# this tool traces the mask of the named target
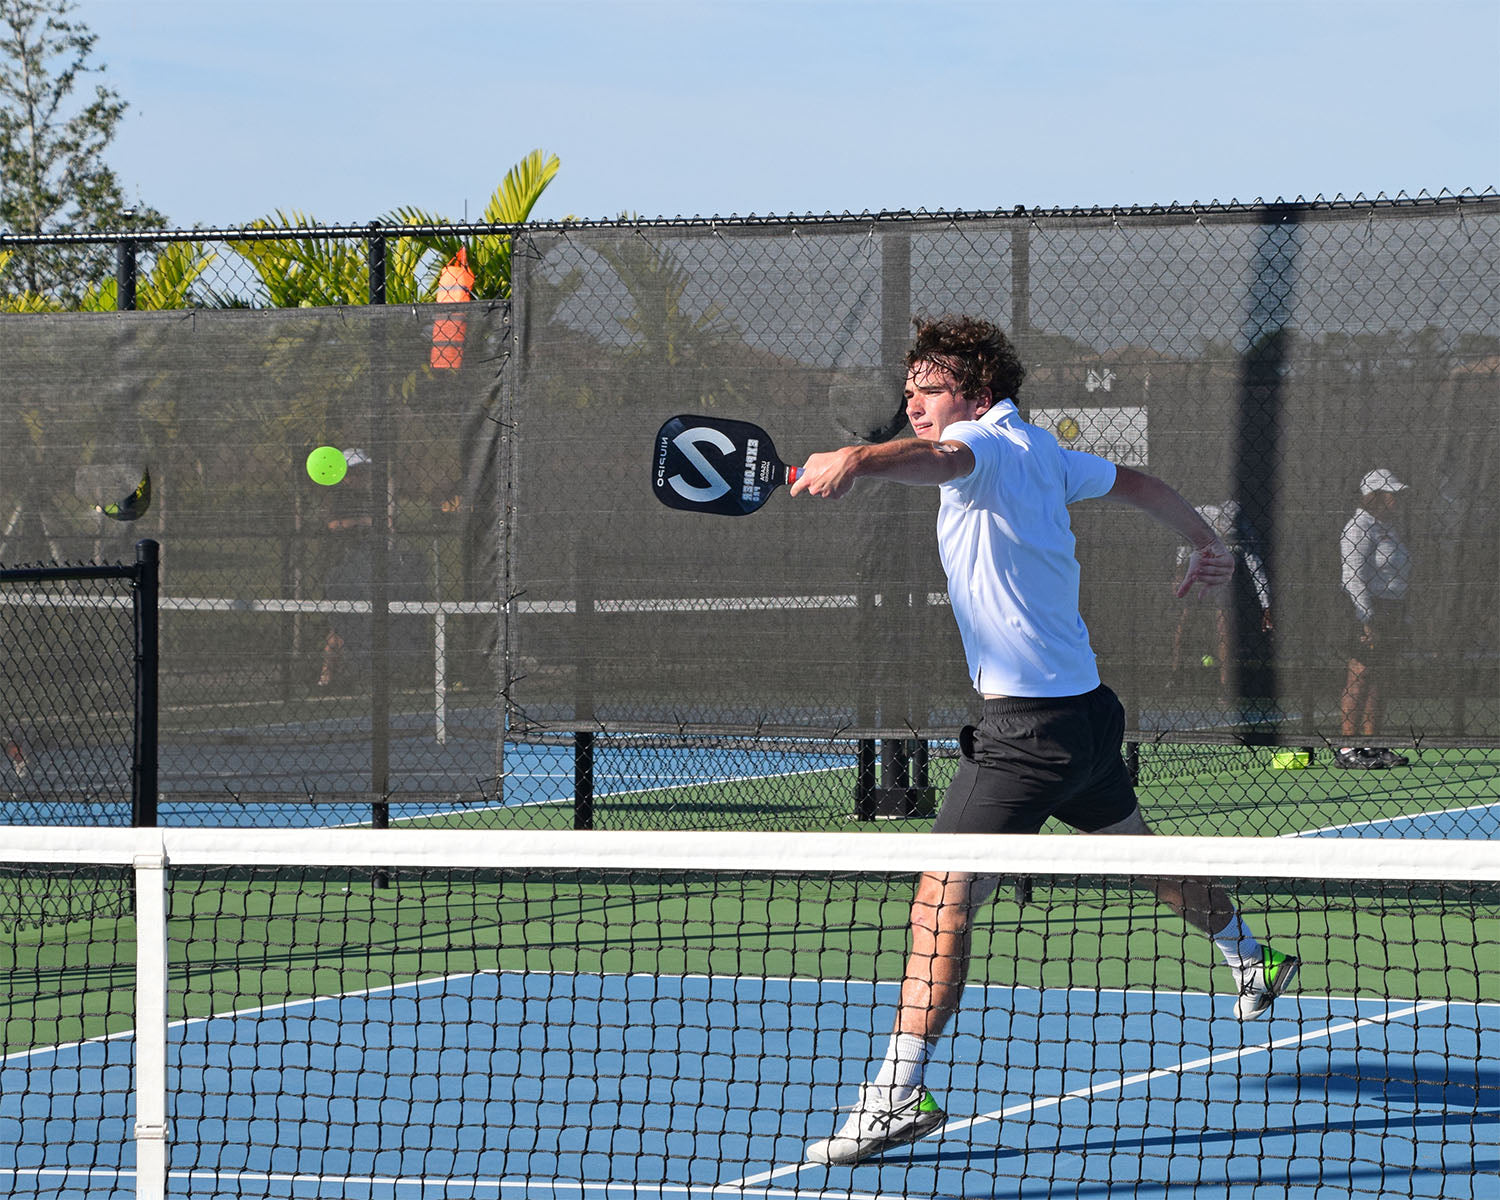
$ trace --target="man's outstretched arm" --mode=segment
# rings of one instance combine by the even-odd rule
[[[815,453],[808,458],[790,489],[790,494],[836,499],[846,495],[858,477],[879,478],[915,486],[936,486],[969,474],[974,468],[973,452],[964,444],[956,441],[938,442],[907,438],[879,444],[848,446],[829,452]]]
[[[1104,498],[1134,507],[1180,534],[1194,547],[1185,573],[1176,590],[1177,597],[1184,597],[1197,585],[1204,592],[1223,585],[1231,578],[1234,568],[1233,554],[1208,524],[1180,494],[1160,479],[1124,466],[1116,466],[1116,482]]]

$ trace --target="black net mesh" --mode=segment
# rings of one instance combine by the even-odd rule
[[[954,839],[842,837],[836,867],[789,862],[785,844],[633,845],[630,865],[604,866],[591,845],[572,866],[573,833],[544,848],[519,834],[481,848],[499,863],[515,854],[554,866],[441,866],[428,843],[408,836],[384,869],[318,866],[252,830],[230,852],[256,866],[211,863],[196,849],[171,867],[165,1080],[134,1075],[133,926],[127,913],[37,925],[23,916],[31,895],[123,886],[107,865],[9,864],[0,873],[0,961],[9,985],[0,1070],[0,1194],[134,1195],[133,1088],[165,1088],[170,1134],[169,1194],[342,1196],[390,1191],[688,1195],[981,1197],[1117,1191],[1466,1198],[1489,1195],[1500,1106],[1497,884],[1463,876],[1468,857],[1444,880],[1390,852],[1338,858],[1357,878],[1288,878],[1247,862],[1220,877],[1261,942],[1302,962],[1266,1015],[1236,1018],[1243,980],[1210,941],[1159,903],[1135,853],[1066,867],[1001,853],[996,869],[1028,872],[1026,889],[1009,876],[975,921],[966,995],[925,1070],[931,1102],[918,1131],[845,1166],[814,1161],[884,1057],[911,946],[912,856]],[[1209,871],[1190,846],[1160,846],[1185,873]],[[326,839],[307,858],[355,844]]]

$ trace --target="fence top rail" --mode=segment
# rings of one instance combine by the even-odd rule
[[[117,563],[113,564],[88,564],[34,565],[14,567],[0,567],[0,584],[54,582],[81,580],[129,579],[136,575],[138,568],[134,563]]]
[[[819,226],[897,226],[954,224],[975,221],[1037,221],[1041,219],[1143,218],[1260,220],[1398,210],[1451,210],[1479,206],[1500,210],[1500,191],[1488,188],[1406,194],[1323,198],[1267,199],[1125,205],[1105,205],[1045,208],[1022,205],[996,210],[891,210],[814,214],[713,215],[600,218],[526,222],[522,224],[462,223],[397,224],[377,220],[362,224],[176,229],[136,229],[30,233],[0,231],[0,248],[39,245],[225,241],[266,241],[381,238],[392,236],[421,237],[566,233],[594,229],[705,230]]]
[[[1018,835],[881,836],[868,833],[603,832],[491,830],[116,829],[5,827],[0,863],[164,865],[248,868],[310,865],[361,868],[559,869],[718,872],[784,872],[910,874],[933,870],[1027,875],[1216,876],[1235,878],[1500,882],[1500,844],[1474,840],[1324,839],[1293,840],[1246,837],[1116,837],[1099,839]]]

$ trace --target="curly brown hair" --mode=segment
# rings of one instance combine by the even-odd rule
[[[1005,399],[1016,399],[1025,376],[1025,370],[1012,343],[998,327],[981,319],[962,316],[946,316],[935,319],[916,318],[916,338],[906,357],[907,371],[921,363],[930,363],[953,373],[959,394],[967,396],[988,386],[995,402]]]

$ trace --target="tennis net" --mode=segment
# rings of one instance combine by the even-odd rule
[[[966,1196],[1078,1194],[1479,1197],[1494,1177],[1500,1094],[1500,855],[1492,843],[887,835],[28,828],[8,830],[0,860],[0,956],[7,981],[0,1076],[0,1194],[83,1196]],[[946,1114],[925,1137],[848,1167],[810,1164],[807,1143],[829,1136],[885,1052],[905,960],[915,872],[930,870],[998,873],[1003,884],[976,920],[968,991],[925,1079]],[[1222,879],[1250,927],[1304,963],[1267,1020],[1237,1021],[1235,983],[1211,942],[1160,905],[1151,890],[1158,879]],[[25,919],[30,893],[108,888],[130,878],[133,912],[42,924]]]

